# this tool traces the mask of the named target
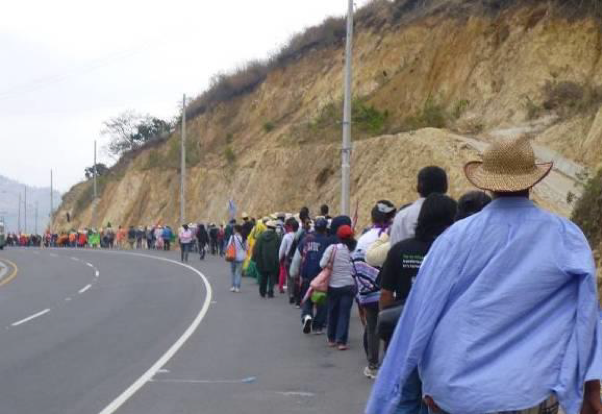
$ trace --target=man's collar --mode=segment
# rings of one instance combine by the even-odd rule
[[[485,209],[506,208],[524,208],[535,207],[535,204],[529,199],[525,197],[501,197],[495,199],[485,207]]]

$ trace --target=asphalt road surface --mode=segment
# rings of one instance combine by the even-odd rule
[[[243,279],[242,293],[229,293],[229,269],[222,259],[210,257],[203,263],[193,254],[188,267],[178,264],[178,253],[136,252],[113,252],[69,249],[7,249],[0,253],[0,328],[2,332],[0,351],[0,413],[21,414],[178,414],[358,413],[362,413],[372,382],[362,375],[365,360],[362,349],[360,324],[354,311],[348,352],[327,348],[325,336],[302,335],[299,310],[289,305],[284,294],[272,299],[260,299],[254,279]]]

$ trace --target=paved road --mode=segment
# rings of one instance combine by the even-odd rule
[[[202,263],[194,256],[190,264],[201,271],[208,283],[195,271],[164,259],[177,259],[176,253],[153,253],[154,258],[122,253],[58,249],[8,249],[0,254],[0,260],[7,269],[0,278],[0,327],[3,331],[0,355],[0,412],[24,414],[195,413],[358,413],[362,411],[371,383],[361,373],[364,363],[358,318],[352,321],[350,351],[342,352],[327,348],[324,336],[305,336],[300,331],[299,311],[290,306],[283,296],[270,300],[260,300],[253,280],[244,280],[242,293],[230,293],[227,266],[221,259],[211,258]]]

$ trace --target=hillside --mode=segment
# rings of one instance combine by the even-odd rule
[[[490,139],[525,133],[532,135],[539,158],[557,160],[556,172],[537,189],[535,199],[549,209],[568,216],[581,192],[583,176],[602,162],[602,39],[599,18],[588,8],[567,14],[562,2],[441,0],[437,1],[375,1],[357,13],[354,53],[354,144],[352,175],[352,205],[359,201],[361,221],[366,222],[371,204],[379,198],[388,198],[400,205],[415,198],[415,174],[422,165],[438,164],[450,171],[452,196],[457,196],[471,187],[460,172],[464,162],[474,158]],[[226,218],[227,199],[234,199],[239,208],[260,216],[278,210],[296,211],[306,203],[314,211],[321,202],[339,206],[340,160],[344,21],[330,18],[321,26],[299,35],[268,63],[255,63],[229,76],[218,77],[212,88],[189,105],[187,130],[188,168],[186,219],[220,221]],[[160,221],[176,224],[179,210],[178,196],[179,132],[166,140],[139,151],[100,180],[101,198],[93,206],[90,181],[78,184],[65,196],[54,227],[148,224]]]
[[[36,231],[36,204],[37,206],[37,232],[43,232],[48,224],[50,217],[50,188],[27,187],[27,218],[25,212],[24,206],[25,197],[24,193],[25,185],[19,182],[0,175],[0,218],[4,219],[8,231],[16,233],[19,229],[19,221],[20,219],[21,230],[30,233]],[[58,207],[61,201],[61,195],[58,191],[54,191],[54,209]],[[21,205],[19,208],[19,193],[21,196]],[[19,209],[21,216],[19,220]]]

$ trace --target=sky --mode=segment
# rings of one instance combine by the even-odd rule
[[[78,0],[21,0],[4,3],[0,19],[0,48],[2,55],[0,70],[0,174],[32,186],[49,186],[51,168],[54,172],[55,187],[64,192],[84,178],[84,168],[93,165],[93,140],[98,140],[99,162],[111,163],[111,158],[102,150],[108,139],[100,134],[102,122],[129,109],[169,120],[177,114],[183,94],[194,97],[207,88],[212,75],[234,69],[251,60],[266,57],[278,50],[292,35],[331,16],[343,16],[346,12],[347,0],[232,0],[202,1],[108,0],[100,1]],[[369,0],[356,0],[356,8],[363,5]]]

